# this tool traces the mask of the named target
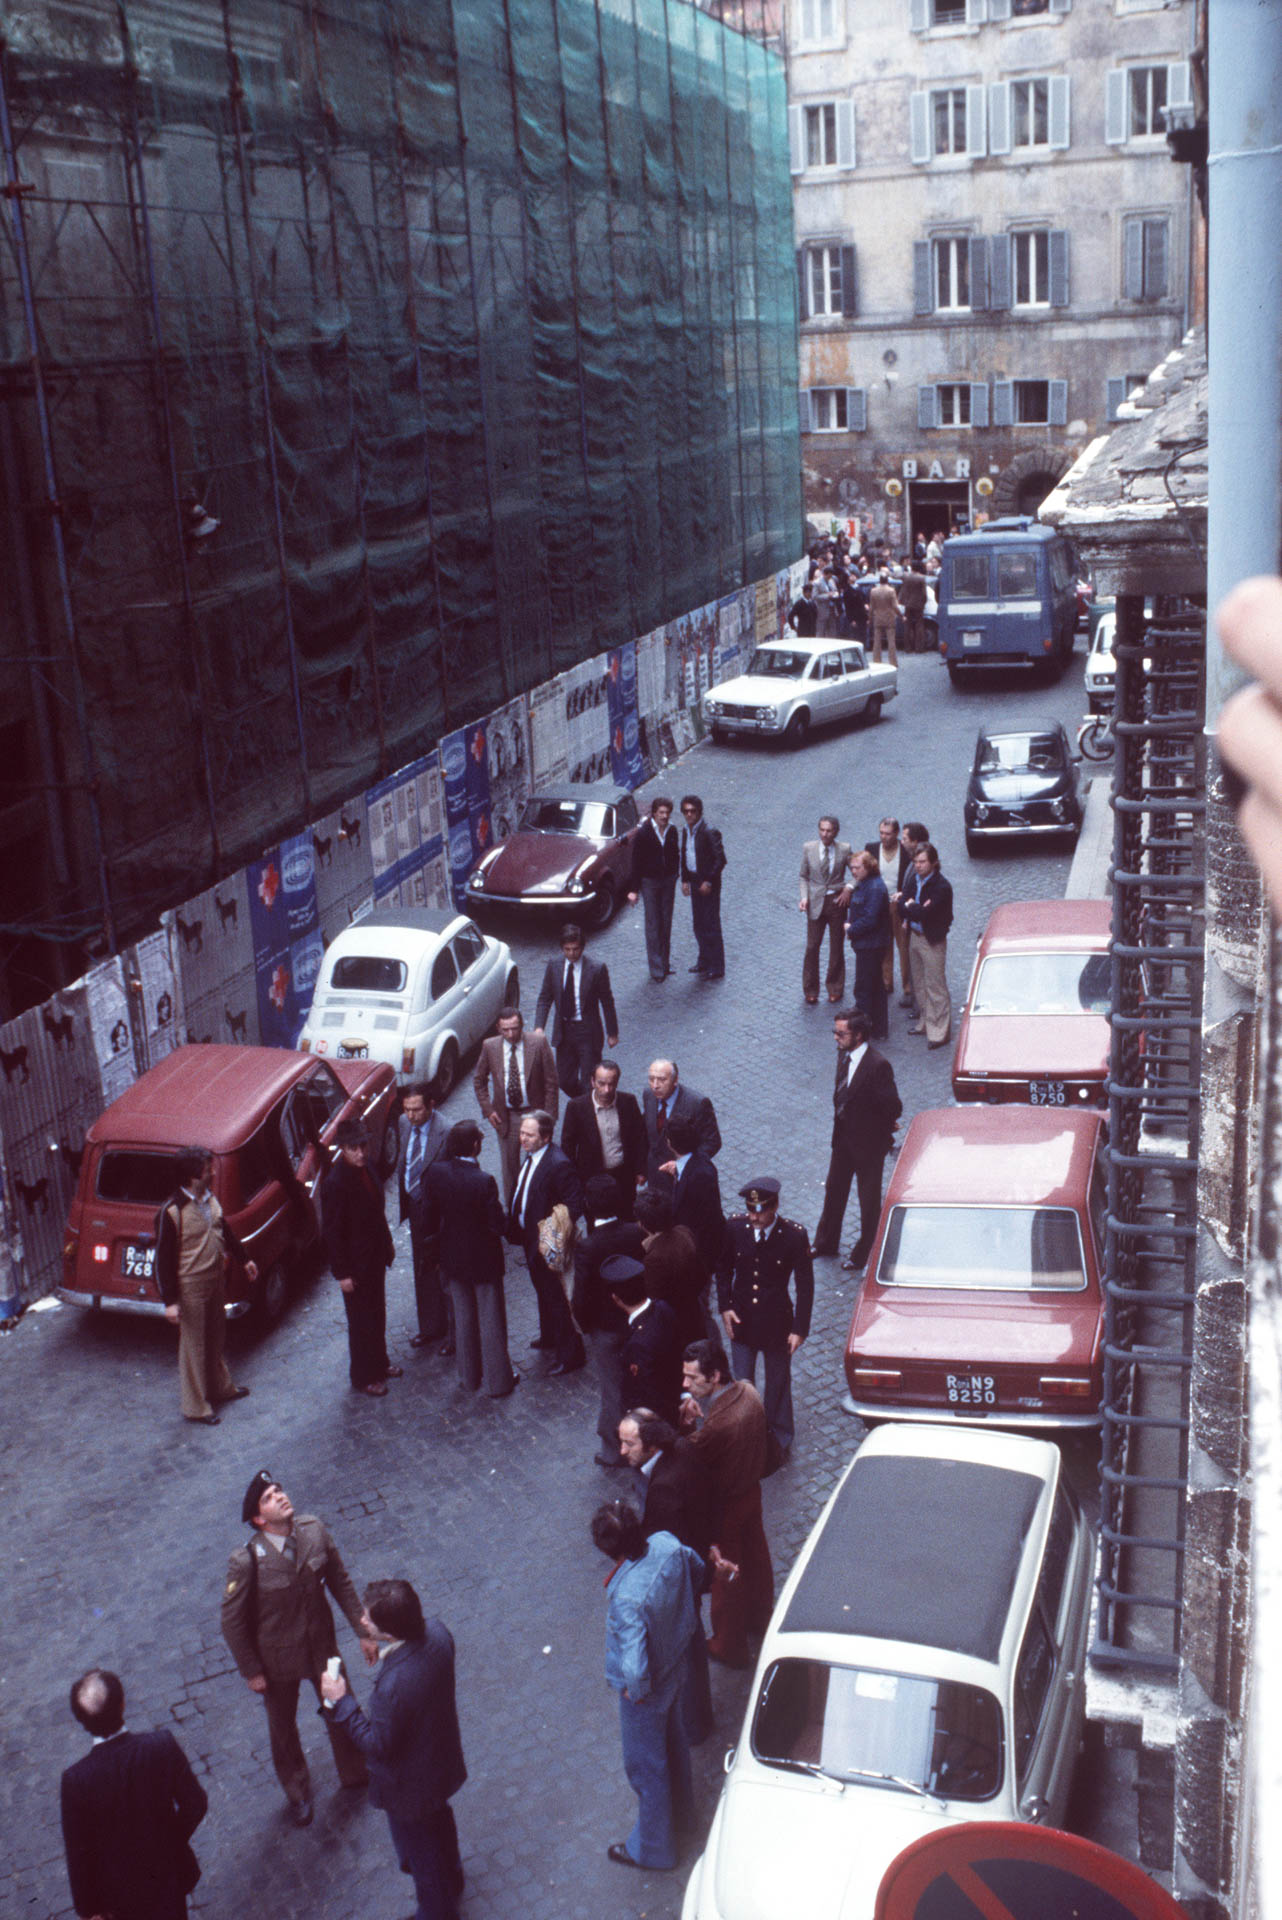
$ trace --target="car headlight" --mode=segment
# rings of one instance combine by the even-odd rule
[[[1056,819],[1062,820],[1066,817],[1068,810],[1068,803],[1065,795],[1055,796],[1051,804],[1051,811]]]
[[[756,710],[756,720],[775,727],[779,724],[779,718],[778,709],[771,707],[761,707]]]
[[[577,895],[583,894],[587,889],[586,882],[581,878],[576,876],[570,880],[567,890],[572,894]]]
[[[974,803],[974,817],[976,824],[982,824],[988,819],[990,810],[987,804],[980,802]]]
[[[719,716],[723,708],[721,702],[711,699],[705,699],[705,711],[710,716]]]
[[[471,890],[483,890],[485,885],[485,873],[483,868],[477,868],[469,877],[467,885]]]

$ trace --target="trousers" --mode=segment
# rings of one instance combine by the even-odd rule
[[[856,1246],[861,1258],[866,1258],[875,1237],[880,1211],[885,1156],[874,1153],[857,1154],[839,1141],[832,1149],[826,1183],[823,1210],[814,1237],[814,1252],[834,1253],[839,1249],[845,1212],[852,1183],[856,1181],[860,1211],[860,1229]]]
[[[269,1677],[263,1700],[267,1714],[270,1748],[274,1769],[287,1798],[295,1804],[311,1798],[310,1774],[296,1727],[300,1680],[274,1680]],[[344,1786],[365,1785],[368,1775],[364,1759],[356,1745],[329,1714],[321,1715],[329,1737],[339,1779]],[[319,1682],[314,1677],[310,1682],[320,1698]]]
[[[387,1813],[389,1829],[401,1869],[413,1877],[417,1901],[415,1920],[456,1920],[458,1898],[464,1883],[455,1819],[448,1805],[411,1822]]]
[[[356,1273],[354,1291],[342,1294],[347,1321],[349,1345],[349,1378],[353,1389],[362,1389],[368,1384],[386,1379],[389,1364],[385,1336],[386,1319],[385,1272],[380,1266],[376,1272]]]
[[[808,998],[817,998],[819,987],[819,962],[825,930],[829,937],[828,962],[825,983],[826,989],[831,998],[840,999],[844,991],[846,972],[845,953],[844,908],[835,897],[826,898],[819,918],[807,916],[805,951],[803,961],[803,994]]]
[[[693,929],[697,945],[696,967],[709,978],[723,977],[725,970],[724,946],[720,918],[720,878],[713,880],[708,894],[700,892],[700,883],[696,880],[691,881],[691,904]]]
[[[768,1426],[783,1453],[788,1453],[796,1433],[791,1388],[791,1356],[786,1346],[760,1349],[738,1340],[732,1340],[730,1358],[735,1379],[749,1381],[755,1388],[758,1353],[764,1357],[764,1388],[762,1398]]]
[[[947,939],[932,944],[914,927],[909,935],[909,953],[913,992],[928,1041],[941,1042],[949,1038],[951,1030],[951,1003],[946,974]]]
[[[216,1405],[234,1396],[235,1386],[226,1366],[224,1356],[226,1320],[224,1280],[222,1270],[183,1278],[179,1283],[179,1372],[182,1414],[190,1420],[207,1416]]]
[[[504,1397],[516,1383],[508,1352],[504,1284],[501,1279],[476,1283],[451,1277],[448,1283],[452,1312],[458,1379],[463,1388],[475,1392],[483,1385],[488,1397]]]
[[[662,981],[670,971],[670,948],[676,881],[675,875],[671,877],[642,879],[640,885],[644,916],[645,938],[649,970],[654,981]]]
[[[748,1492],[726,1501],[715,1540],[724,1558],[738,1567],[738,1576],[732,1580],[719,1573],[714,1576],[710,1596],[711,1635],[707,1652],[729,1666],[745,1667],[751,1663],[747,1634],[764,1635],[773,1607],[773,1571],[762,1520],[761,1488],[759,1483]]]
[[[621,1737],[625,1774],[639,1802],[636,1821],[626,1843],[629,1854],[641,1866],[663,1870],[677,1865],[679,1835],[689,1830],[693,1820],[693,1797],[690,1761],[679,1689],[663,1706],[619,1696]]]

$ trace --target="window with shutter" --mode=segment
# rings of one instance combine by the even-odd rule
[[[988,307],[988,243],[983,237],[971,236],[968,240],[970,305],[973,311],[985,311]]]
[[[1013,306],[1017,309],[1050,306],[1050,231],[1043,229],[1033,229],[1012,234]]]
[[[934,385],[919,385],[917,391],[917,400],[918,404],[917,415],[919,431],[934,428],[937,422],[937,395]]]
[[[1010,108],[1010,144],[1012,152],[1050,146],[1050,82],[1048,77],[1036,77],[1009,82]]]
[[[1129,139],[1163,138],[1165,130],[1162,116],[1167,100],[1168,67],[1164,64],[1130,68],[1127,73],[1128,95],[1127,133]]]
[[[788,122],[790,161],[790,171],[794,176],[804,171],[806,165],[804,111],[800,105],[793,105],[788,108]]]
[[[809,390],[809,432],[843,432],[848,430],[849,421],[848,390],[843,388],[815,388]]]
[[[1113,69],[1106,72],[1106,97],[1105,140],[1108,145],[1124,144],[1127,136],[1128,78],[1125,69]]]
[[[808,390],[801,389],[798,396],[799,406],[799,430],[803,433],[811,432],[811,414],[810,395]]]
[[[1144,221],[1143,271],[1144,299],[1157,301],[1165,298],[1168,292],[1169,222],[1160,218]]]
[[[1010,309],[1012,292],[1012,259],[1011,236],[1003,234],[992,236],[988,246],[988,266],[989,270],[988,297],[990,309],[1000,311]]]
[[[799,319],[804,322],[810,318],[809,291],[809,279],[806,249],[797,249],[796,257],[799,304]]]
[[[989,421],[989,390],[986,382],[970,383],[970,419],[973,426],[979,428],[987,428]]]
[[[1140,301],[1157,301],[1166,297],[1169,290],[1170,223],[1167,215],[1137,216],[1127,217],[1123,223],[1123,264],[1122,289],[1124,299]]]
[[[966,151],[966,89],[962,87],[934,89],[930,95],[932,146],[934,156],[949,155],[964,155]]]
[[[1011,383],[1013,419],[1013,424],[1050,424],[1051,387],[1057,385],[1066,388],[1066,383],[1043,380],[1018,380]]]
[[[1013,382],[999,380],[994,382],[992,396],[992,420],[994,427],[1013,425]]]
[[[970,158],[983,157],[987,150],[986,125],[986,90],[983,83],[966,85],[966,124],[965,151]]]
[[[1053,307],[1065,307],[1069,305],[1069,230],[1051,230],[1049,237],[1049,304]]]
[[[943,383],[934,388],[936,396],[936,424],[941,427],[957,427],[971,424],[971,401],[972,389],[969,383]]]
[[[933,310],[930,243],[926,241],[913,242],[914,312],[919,315],[928,314]]]
[[[937,311],[969,311],[971,306],[969,271],[970,243],[967,236],[951,236],[934,240],[934,304]]]
[[[1011,150],[1011,83],[1003,81],[992,84],[989,91],[988,141],[990,153],[994,155],[1008,154]]]
[[[913,164],[926,164],[932,157],[930,130],[930,96],[925,90],[913,92],[910,96],[910,157]]]
[[[847,426],[849,431],[864,432],[867,425],[867,399],[866,388],[846,389],[847,415]]]
[[[794,17],[797,24],[797,45],[829,47],[842,44],[845,30],[844,0],[799,0]]]

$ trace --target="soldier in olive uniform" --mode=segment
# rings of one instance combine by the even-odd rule
[[[310,1777],[296,1725],[299,1686],[305,1679],[317,1690],[328,1659],[337,1653],[334,1623],[324,1590],[327,1586],[360,1639],[367,1663],[377,1660],[377,1642],[366,1637],[359,1598],[326,1526],[314,1516],[296,1515],[287,1493],[265,1470],[252,1480],[243,1501],[242,1518],[256,1530],[248,1543],[231,1554],[221,1612],[222,1631],[244,1680],[265,1703],[273,1762],[296,1825],[307,1826],[313,1818]],[[363,1786],[368,1778],[363,1756],[330,1715],[324,1716],[342,1785]]]
[[[764,1355],[764,1405],[769,1428],[783,1455],[787,1455],[795,1435],[790,1376],[792,1355],[808,1335],[813,1303],[813,1269],[808,1235],[801,1225],[778,1215],[780,1184],[776,1178],[760,1178],[739,1190],[747,1212],[727,1219],[724,1253],[717,1272],[717,1304],[727,1331],[735,1377],[755,1384],[757,1355]],[[788,1289],[792,1281],[796,1304]]]

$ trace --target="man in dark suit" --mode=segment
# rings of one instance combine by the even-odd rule
[[[559,1203],[565,1206],[572,1222],[582,1217],[584,1209],[582,1186],[570,1160],[552,1141],[553,1116],[545,1111],[534,1111],[521,1118],[519,1136],[523,1159],[507,1220],[507,1240],[523,1247],[538,1303],[539,1333],[531,1346],[554,1352],[550,1374],[561,1375],[584,1366],[587,1356],[572,1318],[560,1274],[550,1270],[539,1250],[539,1227]]]
[[[675,1428],[649,1408],[637,1406],[624,1415],[618,1425],[618,1446],[621,1459],[644,1477],[645,1491],[642,1521],[646,1536],[665,1529],[709,1562],[713,1530],[713,1490],[709,1476],[692,1442],[678,1435]]]
[[[426,1234],[415,1218],[415,1204],[426,1172],[444,1150],[447,1128],[435,1110],[431,1087],[426,1083],[417,1083],[404,1092],[399,1120],[398,1193],[400,1224],[409,1220],[418,1329],[411,1339],[411,1345],[419,1348],[440,1340],[452,1352],[453,1338],[446,1296],[443,1292],[439,1268],[439,1251],[434,1237]]]
[[[584,1182],[585,1215],[591,1230],[575,1242],[572,1314],[590,1349],[599,1392],[597,1464],[609,1469],[618,1467],[617,1432],[624,1405],[621,1355],[627,1331],[626,1315],[615,1305],[601,1272],[604,1263],[619,1254],[640,1261],[644,1239],[640,1226],[619,1217],[616,1183],[608,1174],[597,1172]]]
[[[813,1305],[813,1269],[808,1237],[801,1225],[778,1215],[780,1184],[774,1177],[761,1177],[739,1190],[748,1210],[726,1222],[725,1252],[717,1273],[718,1307],[729,1338],[735,1378],[755,1384],[757,1357],[764,1355],[763,1403],[770,1431],[784,1456],[790,1451],[795,1431],[790,1379],[792,1356],[808,1336]]]
[[[706,1321],[703,1300],[709,1287],[710,1272],[700,1260],[694,1237],[688,1228],[674,1225],[670,1194],[647,1188],[636,1197],[636,1219],[644,1234],[644,1259],[649,1290],[652,1297],[664,1300],[673,1308],[684,1343],[705,1337]]]
[[[649,818],[634,837],[628,900],[634,905],[639,897],[643,902],[647,956],[651,978],[657,983],[664,981],[671,971],[670,958],[671,927],[679,864],[678,835],[670,820],[674,806],[670,797],[661,794],[652,798]]]
[[[893,1145],[894,1128],[903,1110],[890,1063],[870,1042],[870,1021],[860,1010],[843,1011],[834,1017],[834,1035],[838,1054],[831,1153],[822,1214],[814,1235],[814,1254],[827,1257],[839,1251],[841,1229],[852,1180],[856,1182],[860,1208],[860,1232],[857,1242],[841,1265],[851,1272],[862,1267],[873,1244],[880,1211],[884,1162]]]
[[[554,1014],[552,1036],[559,1082],[569,1096],[577,1097],[583,1093],[602,1054],[603,1043],[612,1049],[618,1044],[618,1021],[607,966],[585,955],[583,931],[577,925],[567,924],[560,932],[561,959],[548,960],[536,1007],[535,1034],[542,1034],[549,1012]]]
[[[672,1158],[666,1139],[667,1125],[673,1120],[689,1122],[695,1127],[699,1144],[710,1159],[715,1157],[723,1143],[711,1099],[680,1083],[676,1062],[657,1058],[648,1068],[648,1087],[643,1097],[643,1113],[647,1142],[647,1178],[650,1185],[664,1186],[669,1177],[661,1174],[660,1167]]]
[[[620,1220],[632,1219],[636,1188],[644,1176],[647,1146],[644,1123],[637,1097],[619,1090],[620,1069],[615,1062],[600,1062],[592,1072],[590,1089],[567,1104],[562,1128],[561,1145],[583,1183],[602,1172],[612,1176],[616,1191],[616,1209]]]
[[[386,1813],[397,1860],[413,1877],[418,1903],[416,1920],[456,1920],[464,1879],[451,1801],[467,1778],[458,1724],[455,1691],[455,1651],[452,1637],[439,1618],[424,1619],[418,1595],[408,1582],[398,1579],[374,1581],[364,1590],[365,1624],[381,1645],[380,1663],[367,1716],[350,1694],[341,1675],[321,1683],[326,1710],[367,1758],[370,1772],[370,1802]]]
[[[953,921],[953,894],[951,883],[942,875],[937,849],[928,841],[915,848],[912,875],[907,878],[897,900],[900,914],[908,929],[910,966],[916,1014],[907,1027],[909,1033],[925,1033],[930,1050],[946,1046],[951,1034],[951,1001],[946,977],[947,935]]]
[[[421,1231],[438,1242],[441,1270],[451,1297],[459,1383],[474,1393],[483,1384],[488,1397],[506,1397],[518,1383],[508,1355],[504,1287],[504,1218],[494,1178],[479,1168],[482,1131],[474,1121],[461,1121],[449,1129],[444,1154],[430,1166],[416,1199],[416,1215]]]
[[[670,1158],[661,1165],[660,1171],[672,1182],[671,1193],[674,1225],[687,1227],[693,1236],[700,1259],[707,1274],[715,1272],[723,1253],[725,1225],[716,1166],[702,1148],[694,1124],[673,1119],[668,1124],[665,1135]]]
[[[167,1729],[132,1734],[124,1725],[124,1691],[117,1674],[93,1668],[74,1683],[70,1695],[71,1712],[95,1741],[94,1749],[64,1771],[61,1782],[61,1818],[72,1901],[78,1915],[127,1920],[187,1920],[187,1896],[199,1880],[200,1868],[188,1842],[207,1811],[207,1798],[180,1746]]]
[[[689,793],[680,801],[683,821],[680,862],[682,892],[691,902],[692,924],[697,946],[696,960],[689,970],[707,980],[724,979],[725,959],[720,915],[721,877],[727,862],[720,833],[705,820],[702,799]]]
[[[522,1115],[535,1110],[546,1110],[556,1117],[559,1101],[559,1085],[552,1047],[542,1034],[524,1034],[522,1016],[518,1009],[504,1009],[497,1018],[498,1034],[483,1041],[472,1081],[482,1114],[498,1136],[505,1208],[510,1206],[520,1162],[519,1126]]]
[[[386,1347],[385,1275],[396,1254],[385,1216],[382,1189],[367,1163],[368,1132],[359,1120],[341,1121],[333,1137],[340,1154],[322,1181],[322,1231],[325,1256],[341,1288],[348,1325],[351,1388],[374,1397],[386,1396],[386,1380],[400,1377],[403,1369],[390,1363]]]
[[[682,1381],[682,1350],[675,1315],[667,1304],[649,1297],[643,1262],[617,1255],[603,1263],[602,1280],[614,1302],[626,1318],[626,1332],[621,1357],[625,1412],[641,1404],[652,1408],[670,1421],[676,1421]]]

